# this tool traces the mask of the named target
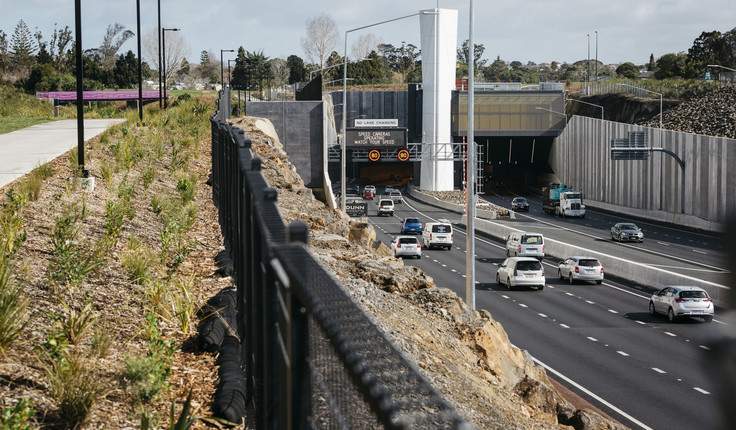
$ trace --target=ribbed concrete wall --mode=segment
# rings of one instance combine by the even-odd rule
[[[562,182],[569,184],[582,191],[589,205],[652,219],[672,222],[696,228],[715,231],[724,231],[728,215],[736,214],[736,140],[663,130],[661,144],[659,129],[578,116],[573,116],[565,130],[554,142],[550,157],[550,165]],[[646,131],[651,146],[665,148],[677,154],[685,163],[685,197],[684,214],[680,214],[681,204],[681,169],[677,162],[668,154],[656,152],[646,161],[611,161],[610,156],[610,143],[612,138],[627,138],[630,131]],[[662,197],[660,200],[660,183],[662,188]]]

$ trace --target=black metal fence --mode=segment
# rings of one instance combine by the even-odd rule
[[[270,187],[261,171],[261,160],[251,152],[251,143],[242,130],[227,123],[227,110],[212,116],[213,199],[219,210],[219,219],[225,242],[234,262],[234,276],[237,286],[237,329],[249,417],[257,429],[382,429],[472,429],[430,385],[377,328],[317,261],[307,249],[307,225],[299,221],[285,225],[277,207],[277,190]],[[220,97],[219,108],[226,107],[229,95],[226,90]]]

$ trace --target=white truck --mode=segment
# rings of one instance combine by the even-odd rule
[[[585,218],[585,206],[582,201],[582,194],[579,192],[570,191],[560,192],[559,199],[559,204],[556,208],[556,214],[561,217],[576,217]]]

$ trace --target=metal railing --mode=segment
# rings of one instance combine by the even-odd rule
[[[237,328],[248,412],[254,415],[248,419],[259,429],[344,429],[361,428],[412,429],[467,429],[472,428],[429,384],[367,317],[341,286],[318,262],[307,248],[307,225],[299,220],[285,225],[277,205],[277,190],[270,187],[261,171],[261,160],[251,151],[251,143],[242,130],[226,122],[228,115],[218,112],[211,118],[212,138],[212,171],[213,199],[219,210],[219,219],[226,246],[234,262],[234,276],[237,287]],[[228,94],[225,90],[217,106],[226,108]]]

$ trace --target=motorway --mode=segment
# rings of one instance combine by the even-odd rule
[[[707,341],[720,329],[728,328],[717,316],[710,325],[699,319],[689,319],[671,324],[664,316],[649,316],[647,308],[650,291],[639,285],[606,279],[601,286],[590,283],[567,284],[557,278],[557,261],[547,258],[543,260],[548,284],[544,290],[529,289],[511,290],[495,284],[495,270],[506,256],[503,242],[478,235],[476,239],[476,308],[488,310],[497,321],[501,322],[513,344],[528,351],[547,370],[548,374],[603,411],[631,428],[652,429],[718,428],[720,413],[716,397],[716,380],[705,369],[705,362],[712,351]],[[621,245],[611,242],[607,230],[616,218],[591,212],[582,220],[559,219],[541,212],[540,203],[532,198],[531,218],[519,216],[520,229],[571,232],[579,231],[583,240],[590,240],[603,247],[613,247],[611,252],[659,255],[663,265],[682,267],[694,273],[725,273],[720,258],[724,252],[724,244],[717,238],[655,226],[643,225],[646,236],[643,244]],[[449,288],[465,299],[465,233],[456,225],[453,250],[423,250],[422,259],[406,259],[404,264],[417,266],[434,278],[436,286]],[[417,215],[424,223],[442,218],[456,221],[459,216],[405,196],[405,203],[396,205],[394,217],[376,217],[376,199],[369,207],[369,221],[376,227],[378,239],[387,244],[400,232],[401,218]],[[489,196],[494,203],[509,207],[511,197]],[[644,245],[645,251],[630,248]],[[695,256],[701,261],[687,262]]]

